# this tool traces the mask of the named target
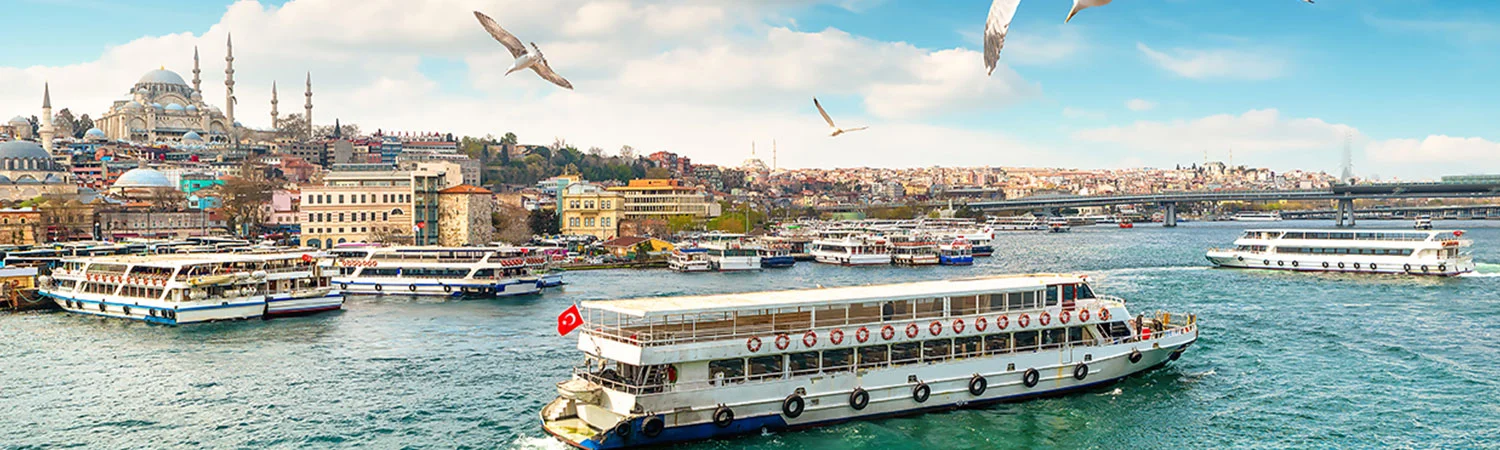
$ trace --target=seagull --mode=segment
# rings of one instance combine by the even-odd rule
[[[814,103],[819,112],[828,124],[830,128],[830,137],[835,137],[845,133],[867,129],[867,126],[845,129],[838,128],[834,123],[830,116],[826,112],[815,97],[813,97]]]
[[[551,69],[542,53],[533,41],[530,50],[518,39],[489,17],[478,11],[474,11],[475,16],[488,33],[510,51],[515,60],[504,75],[529,68],[536,72],[542,78],[564,88],[572,90],[572,84]]]
[[[1008,29],[1021,0],[994,0],[988,15],[984,32],[984,52],[983,56],[988,75],[993,73],[995,69],[1008,32]],[[1078,12],[1089,7],[1101,6],[1109,3],[1113,0],[1074,0],[1072,8],[1065,19],[1065,23],[1069,22]]]

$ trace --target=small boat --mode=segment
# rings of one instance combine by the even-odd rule
[[[1298,271],[1373,273],[1419,275],[1454,276],[1475,270],[1473,259],[1464,249],[1472,245],[1472,241],[1460,238],[1466,233],[1461,230],[1361,230],[1355,231],[1312,229],[1252,229],[1235,241],[1235,249],[1210,249],[1205,256],[1216,267]]]
[[[1236,221],[1262,222],[1273,221],[1282,221],[1283,219],[1279,212],[1240,212],[1231,217],[1231,220]]]
[[[761,266],[764,268],[786,268],[793,267],[797,261],[791,252],[792,246],[788,244],[770,244],[759,247],[758,252],[760,256]]]
[[[1071,230],[1071,227],[1066,219],[1060,218],[1053,218],[1048,220],[1047,224],[1049,232],[1058,233],[1067,232]]]
[[[1136,315],[1123,299],[1098,294],[1083,276],[1039,274],[801,290],[580,302],[582,322],[578,339],[579,360],[569,378],[554,385],[558,396],[540,410],[540,428],[568,445],[589,450],[671,446],[685,442],[817,427],[842,422],[991,405],[1079,392],[1161,367],[1179,359],[1200,336],[1196,315],[1164,312]]]
[[[956,240],[951,243],[939,246],[939,262],[941,265],[964,266],[971,265],[975,262],[972,253],[972,247],[967,241],[961,240]]]
[[[909,266],[932,265],[938,265],[940,261],[938,245],[934,242],[922,240],[892,242],[891,247],[892,264]]]
[[[1121,218],[1117,223],[1118,223],[1119,228],[1124,229],[1133,229],[1133,222],[1128,219]]]
[[[707,249],[699,247],[678,247],[668,256],[668,268],[678,272],[707,272],[712,270]]]
[[[760,258],[758,247],[737,241],[706,243],[702,248],[706,251],[710,267],[714,270],[723,272],[757,270],[762,269],[762,262]]]
[[[886,240],[882,238],[866,236],[847,236],[842,238],[832,239],[821,239],[813,241],[811,252],[817,262],[822,263],[850,266],[857,265],[883,265],[890,264],[892,260]]]
[[[1433,229],[1433,223],[1432,219],[1430,215],[1422,215],[1417,218],[1413,227],[1418,230],[1429,230]]]

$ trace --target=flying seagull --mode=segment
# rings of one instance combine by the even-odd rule
[[[835,137],[845,133],[867,129],[867,126],[845,129],[838,128],[830,117],[823,108],[815,97],[813,97],[814,103],[819,112],[828,124],[830,128],[830,137]]]
[[[536,72],[542,78],[564,88],[572,90],[572,84],[551,69],[542,53],[535,43],[531,43],[531,51],[518,39],[485,14],[474,10],[475,16],[488,33],[510,51],[515,60],[504,75],[529,68]]]
[[[995,69],[1008,32],[1008,29],[1021,0],[994,0],[989,12],[984,33],[984,62],[988,74],[992,74]],[[1078,12],[1089,7],[1101,6],[1109,3],[1113,0],[1074,0],[1073,6],[1065,19],[1065,23],[1069,22]]]

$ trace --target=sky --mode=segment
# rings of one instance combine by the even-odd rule
[[[986,77],[981,55],[987,1],[809,0],[423,0],[180,1],[176,0],[0,0],[9,19],[0,34],[9,45],[0,61],[0,117],[38,115],[43,82],[50,82],[53,106],[98,117],[148,70],[164,67],[191,79],[193,47],[201,53],[204,96],[210,104],[224,107],[224,42],[233,33],[237,121],[251,128],[268,128],[271,83],[277,82],[281,115],[302,111],[304,78],[312,74],[315,123],[357,123],[365,131],[439,131],[478,136],[515,132],[523,143],[552,144],[556,138],[583,149],[672,151],[702,163],[737,165],[754,155],[783,168],[1007,166],[1098,168],[1161,167],[1230,160],[1236,165],[1339,173],[1343,146],[1352,147],[1355,175],[1385,179],[1431,179],[1445,174],[1500,173],[1500,132],[1494,125],[1500,97],[1500,2],[1417,0],[1123,0],[1083,11],[1064,25],[1068,0],[1027,0],[1020,4],[996,72]],[[476,23],[473,10],[484,11],[525,42],[536,42],[553,68],[576,86],[574,91],[559,89],[527,71],[503,75],[513,58]],[[817,97],[839,125],[871,128],[832,138],[811,102]]]

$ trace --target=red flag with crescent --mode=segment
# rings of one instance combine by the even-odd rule
[[[582,325],[583,321],[576,303],[557,317],[557,331],[559,335],[564,336],[568,334],[575,329]]]

